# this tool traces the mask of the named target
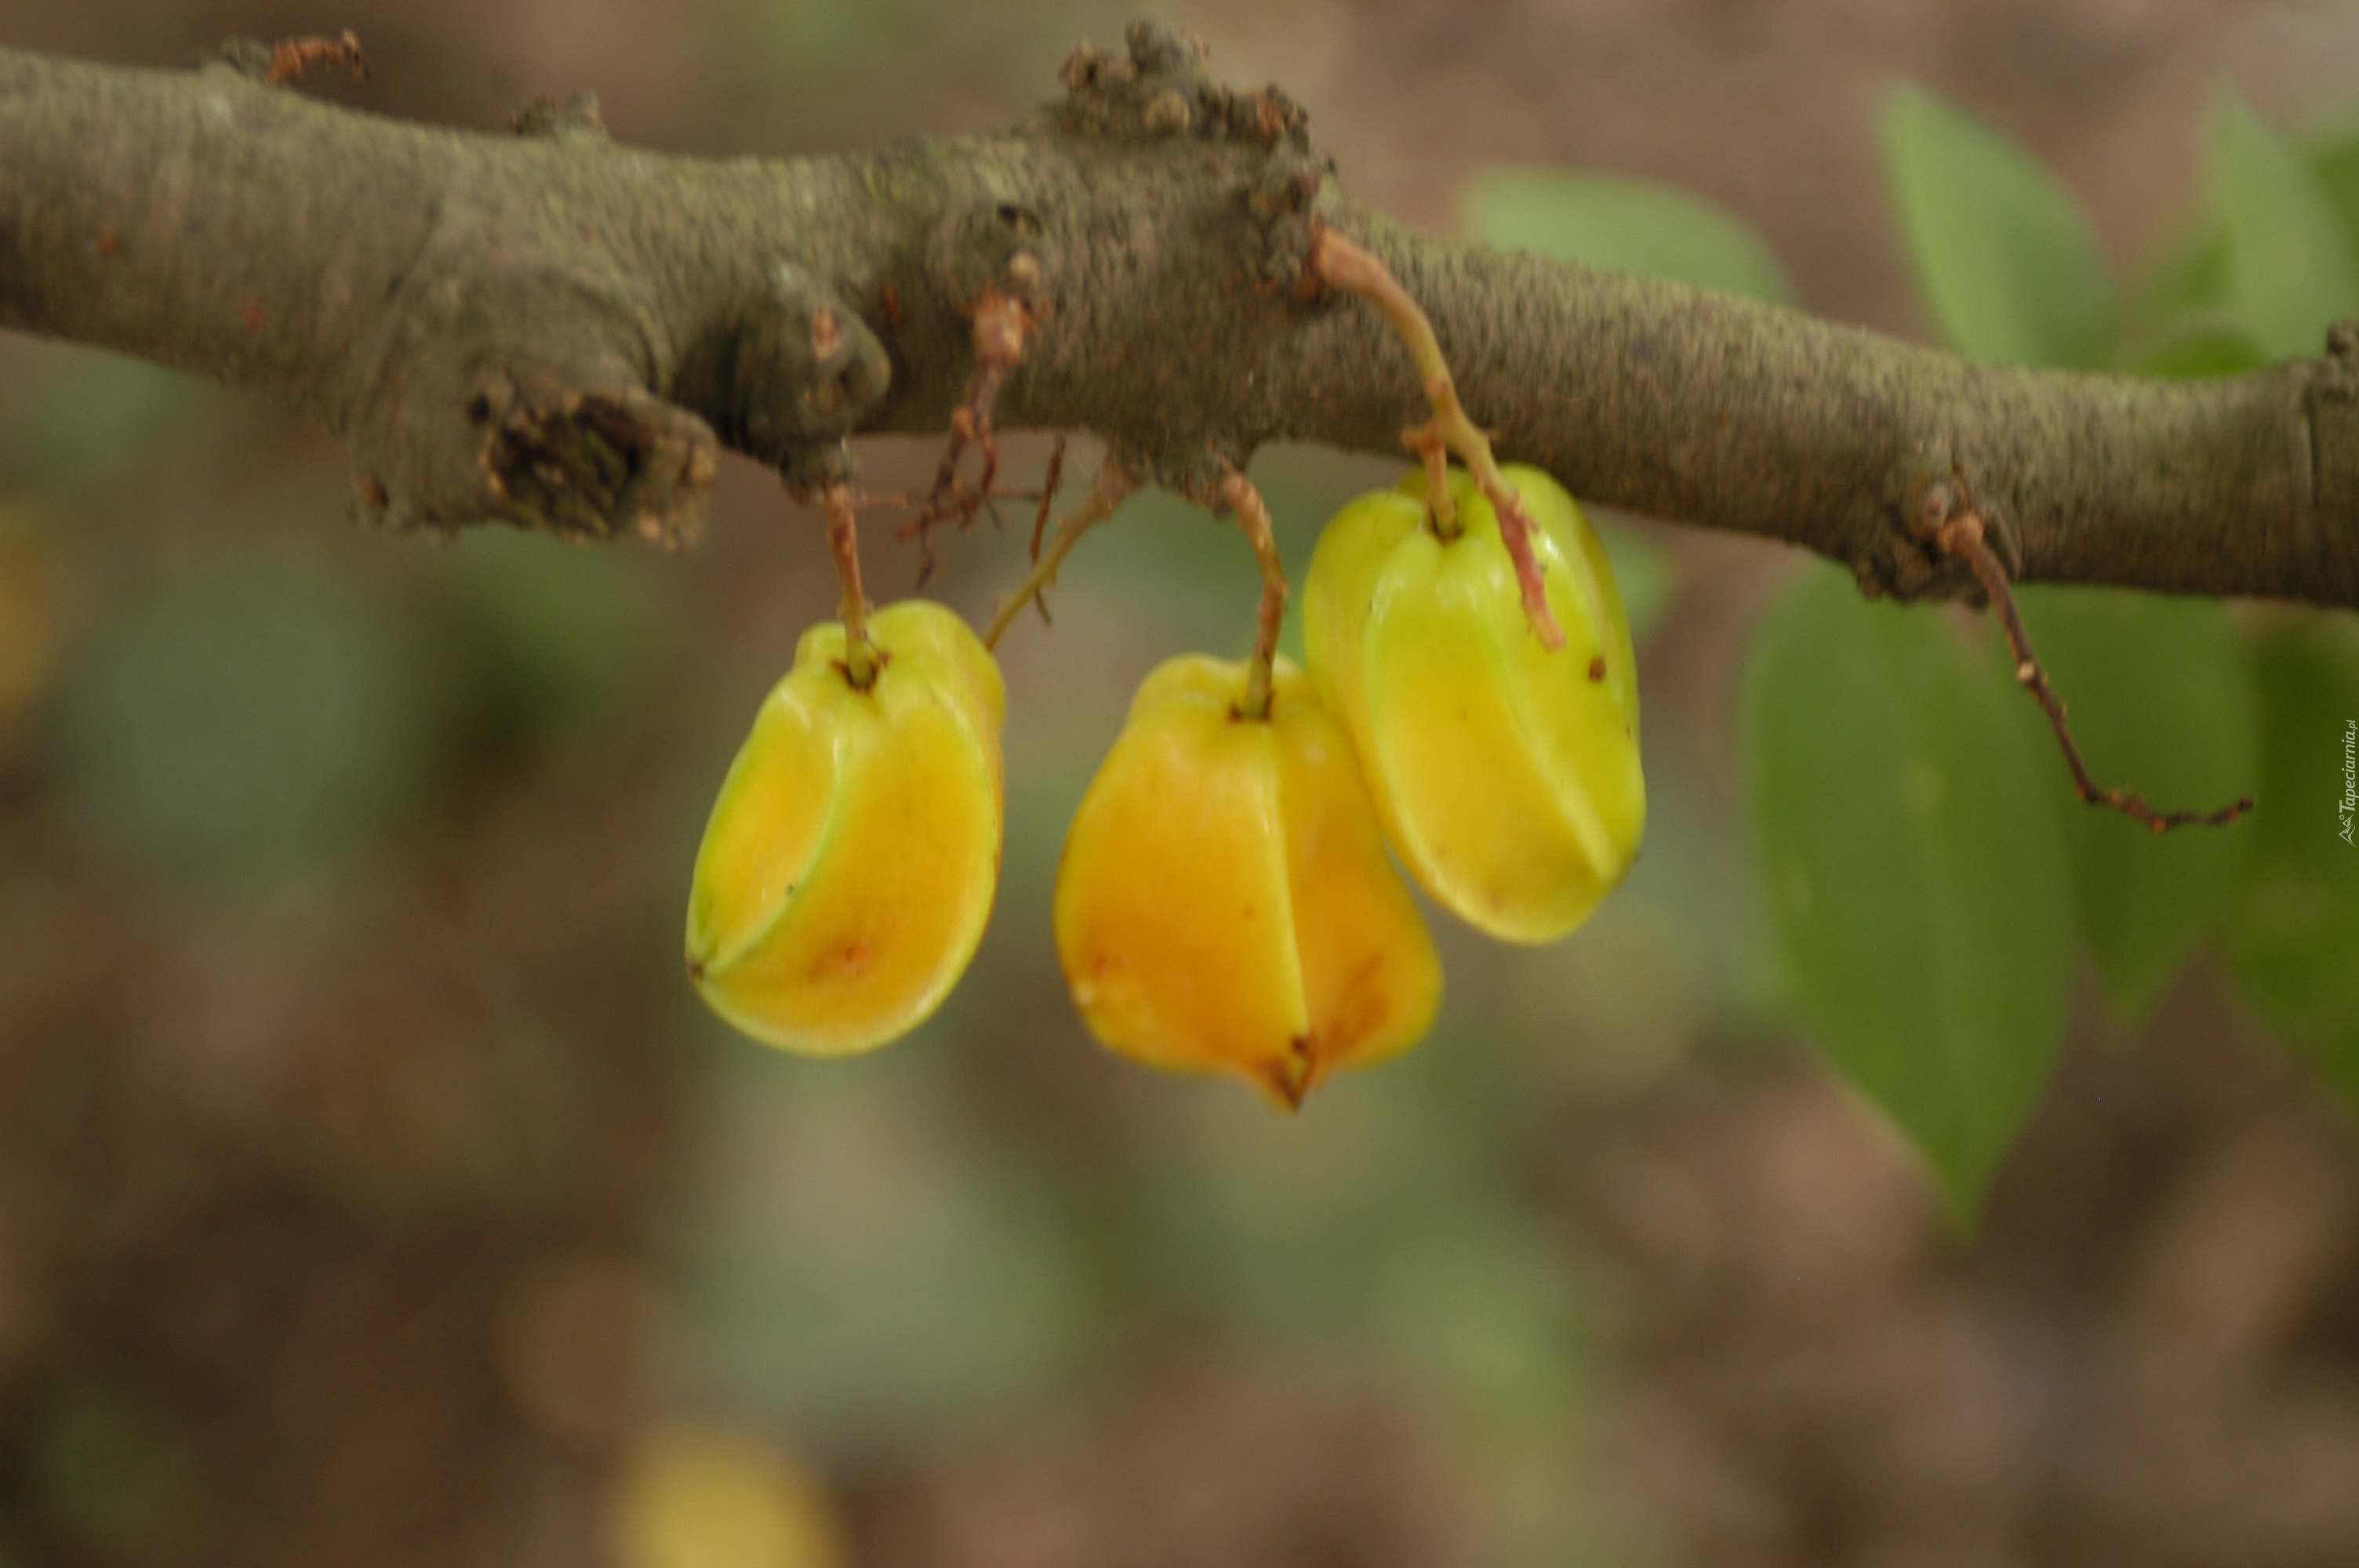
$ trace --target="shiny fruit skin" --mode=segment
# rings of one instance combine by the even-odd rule
[[[1076,812],[1059,871],[1054,916],[1060,959],[1076,1003],[1095,1036],[1109,1048],[1160,1068],[1239,1071],[1289,1108],[1335,1068],[1365,1065],[1408,1048],[1429,1029],[1440,998],[1440,964],[1413,899],[1390,865],[1347,741],[1303,672],[1277,660],[1270,715],[1261,721],[1236,715],[1246,680],[1245,665],[1190,654],[1166,662],[1140,687],[1125,729]]]
[[[1006,697],[997,666],[963,622],[939,605],[913,599],[875,612],[867,623],[883,662],[870,688],[856,690],[844,671],[845,633],[836,622],[812,626],[799,640],[793,666],[767,696],[720,790],[695,862],[686,945],[691,980],[714,1011],[753,1038],[793,1052],[827,1056],[865,1051],[908,1033],[938,1007],[971,958],[986,925],[996,884],[1004,828],[1000,732]]]
[[[1548,651],[1530,629],[1493,506],[1462,470],[1449,479],[1462,533],[1445,542],[1431,526],[1423,472],[1348,503],[1324,529],[1304,592],[1307,664],[1352,738],[1387,838],[1415,880],[1436,902],[1490,935],[1524,944],[1555,940],[1581,925],[1630,868],[1646,821],[1635,663],[1628,629],[1603,546],[1571,496],[1543,471],[1513,464],[1503,470],[1537,524],[1531,538],[1550,609],[1567,638],[1564,648]]]

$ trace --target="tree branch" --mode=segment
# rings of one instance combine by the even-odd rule
[[[277,396],[347,438],[361,514],[389,525],[452,527],[489,518],[578,534],[682,539],[700,520],[722,444],[815,486],[843,478],[849,435],[947,430],[975,381],[974,312],[1016,298],[1029,316],[1019,361],[1005,366],[991,412],[997,426],[1095,431],[1137,476],[1202,493],[1273,438],[1389,453],[1427,408],[1418,373],[1376,310],[1317,287],[1308,257],[1329,225],[1372,251],[1430,315],[1466,407],[1508,458],[1542,465],[1584,498],[1662,517],[1797,542],[1851,566],[1869,590],[1913,596],[1973,591],[1973,577],[1913,527],[1930,485],[1962,483],[2015,578],[2359,604],[2359,330],[2338,329],[2322,356],[2238,377],[2184,384],[1990,367],[1753,302],[1409,232],[1344,195],[1285,95],[1220,88],[1185,39],[1138,25],[1124,58],[1082,49],[1065,64],[1066,97],[1003,133],[825,159],[699,161],[614,146],[588,111],[531,113],[513,138],[409,126],[309,102],[224,60],[185,73],[115,70],[0,51],[0,324],[121,350]]]

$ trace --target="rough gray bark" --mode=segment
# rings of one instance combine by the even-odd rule
[[[1432,318],[1467,406],[1509,459],[1538,463],[1586,498],[1672,520],[1795,541],[1852,567],[1869,589],[1908,596],[1971,590],[1971,576],[1937,554],[1923,518],[1930,487],[1963,484],[2023,578],[2359,605],[2359,332],[2340,329],[2321,357],[2236,377],[2185,384],[1989,367],[1768,306],[1409,232],[1344,195],[1283,93],[1219,88],[1185,40],[1140,24],[1124,58],[1076,52],[1060,101],[1002,133],[824,159],[705,161],[616,147],[586,112],[542,109],[508,139],[394,124],[266,86],[228,59],[186,73],[132,71],[0,51],[0,324],[117,349],[277,395],[348,439],[362,516],[397,527],[499,520],[572,533],[679,540],[696,527],[723,443],[808,482],[842,471],[846,436],[946,429],[975,371],[971,321],[986,296],[1023,297],[1037,319],[995,403],[1000,425],[1095,431],[1136,471],[1193,492],[1272,438],[1388,453],[1425,409],[1408,359],[1371,308],[1316,289],[1304,266],[1318,225],[1334,225],[1379,254]]]

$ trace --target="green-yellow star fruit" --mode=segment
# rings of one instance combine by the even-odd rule
[[[973,957],[992,908],[1002,843],[1002,678],[990,654],[958,616],[928,600],[906,600],[872,615],[867,627],[882,664],[867,690],[855,688],[845,668],[845,630],[836,622],[812,626],[799,640],[793,666],[767,696],[720,790],[695,862],[686,931],[690,975],[705,1000],[728,1022],[758,1040],[795,1052],[826,1056],[868,1050],[906,1033],[935,1011]]]
[[[1079,1010],[1098,1039],[1112,1049],[1160,1068],[1239,1071],[1289,1108],[1335,1068],[1365,1065],[1408,1048],[1430,1028],[1440,996],[1440,964],[1415,902],[1389,862],[1347,741],[1305,674],[1278,659],[1267,718],[1240,718],[1246,666],[1192,654],[1159,665],[1136,696],[1125,728],[1089,789],[1070,829],[1055,894],[1055,925],[1062,967]]]
[[[1453,469],[1448,481],[1462,531],[1445,541],[1435,528],[1422,471],[1349,503],[1326,524],[1309,575],[1304,600],[1307,664],[1350,735],[1388,839],[1418,883],[1444,906],[1490,935],[1526,944],[1555,940],[1581,925],[1630,868],[1646,821],[1635,664],[1627,625],[1603,546],[1571,495],[1540,470],[1512,465],[1503,470],[1536,525],[1531,537],[1549,607],[1567,643],[1550,652],[1530,628],[1493,506],[1466,474]]]

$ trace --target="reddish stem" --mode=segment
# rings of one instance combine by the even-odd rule
[[[867,604],[861,579],[855,505],[850,485],[835,481],[823,486],[821,503],[826,519],[829,542],[842,589],[842,619],[847,639],[843,669],[847,680],[858,691],[873,687],[881,663],[866,629]]]
[[[1322,229],[1311,251],[1310,270],[1321,282],[1370,302],[1383,314],[1409,351],[1435,417],[1430,423],[1406,433],[1403,440],[1424,458],[1428,469],[1430,499],[1444,538],[1455,537],[1455,516],[1432,448],[1439,447],[1459,457],[1493,506],[1517,579],[1526,617],[1544,647],[1555,652],[1566,641],[1546,601],[1542,570],[1529,543],[1535,526],[1518,494],[1499,471],[1487,435],[1469,419],[1455,392],[1454,382],[1429,319],[1376,256],[1332,229]]]
[[[2032,694],[2047,716],[2061,747],[2079,797],[2083,803],[2107,807],[2132,817],[2158,835],[2186,825],[2226,826],[2255,807],[2253,797],[2244,796],[2219,810],[2159,812],[2128,789],[2099,787],[2088,771],[2067,720],[2066,714],[2034,652],[2006,569],[1985,541],[1985,524],[1978,512],[1969,508],[1947,518],[1938,526],[1934,541],[1945,554],[1963,559],[1979,580],[2004,629],[2014,659],[2016,678]]]

